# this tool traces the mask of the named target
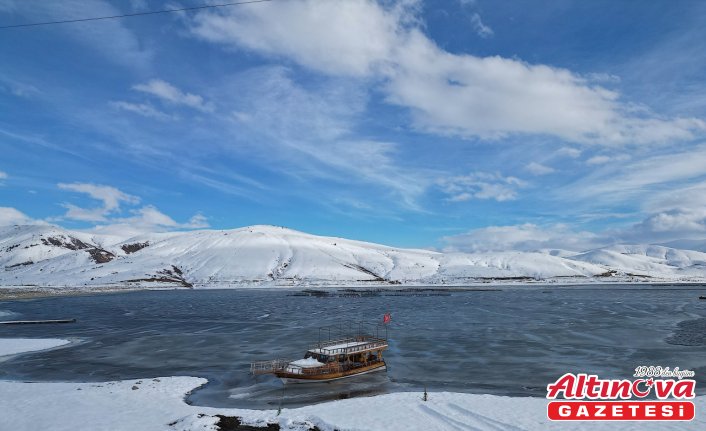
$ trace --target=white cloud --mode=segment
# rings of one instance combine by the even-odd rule
[[[111,106],[121,110],[132,112],[149,118],[153,118],[163,120],[171,119],[171,116],[156,109],[150,105],[146,104],[138,103],[138,104],[122,101],[114,101],[116,102],[111,102]]]
[[[322,78],[307,86],[295,82],[289,69],[281,67],[265,67],[241,74],[233,84],[239,95],[231,112],[237,135],[248,136],[248,141],[226,147],[230,151],[247,151],[248,158],[259,157],[279,173],[284,173],[298,179],[305,178],[319,180],[323,179],[345,185],[364,183],[378,187],[373,194],[408,209],[418,209],[416,200],[433,181],[430,174],[423,169],[411,169],[398,165],[397,158],[401,146],[397,143],[358,138],[355,129],[367,101],[367,93],[356,80]],[[351,186],[344,193],[356,193]],[[366,192],[365,199],[371,199],[371,194]]]
[[[146,233],[162,232],[183,229],[197,229],[209,227],[206,217],[199,213],[193,215],[187,223],[179,223],[169,216],[165,214],[152,205],[147,205],[137,209],[131,210],[132,215],[128,217],[110,219],[107,223],[97,225],[89,230],[92,232],[109,235],[115,235],[123,237],[128,237]]]
[[[451,54],[442,50],[417,30],[413,30],[397,58],[399,64],[387,84],[388,102],[411,108],[417,127],[428,132],[466,137],[498,138],[513,134],[548,134],[570,141],[587,144],[618,145],[644,143],[662,143],[672,140],[693,138],[696,132],[706,131],[706,123],[696,119],[684,119],[668,120],[632,117],[620,103],[618,94],[600,87],[588,85],[586,81],[567,70],[541,65],[532,65],[513,59]]]
[[[133,211],[134,216],[123,219],[118,219],[115,221],[128,223],[132,225],[140,225],[167,227],[177,227],[179,224],[169,216],[161,212],[155,207],[151,205],[148,205]]]
[[[8,174],[5,172],[4,171],[0,171],[0,181],[4,180],[8,178]]]
[[[589,79],[565,69],[500,57],[482,57],[446,52],[421,32],[418,16],[419,2],[403,1],[383,6],[371,0],[354,0],[335,2],[303,0],[198,13],[189,29],[195,37],[270,56],[283,57],[313,70],[337,76],[364,76],[378,78],[388,102],[408,108],[418,129],[433,133],[465,137],[497,138],[513,134],[544,134],[583,144],[618,145],[665,143],[692,138],[706,132],[706,122],[693,118],[663,119],[644,111],[636,112],[629,103],[621,102],[619,93],[604,88]]]
[[[87,230],[98,233],[115,235],[123,237],[152,232],[159,232],[183,229],[196,229],[210,227],[207,218],[199,212],[193,216],[185,223],[178,222],[152,205],[147,205],[129,210],[129,216],[119,216],[123,213],[122,204],[133,205],[140,203],[140,198],[125,193],[114,187],[87,183],[61,183],[57,186],[63,190],[67,190],[87,194],[92,198],[103,202],[102,206],[93,208],[84,208],[69,204],[62,205],[68,210],[62,218],[87,222],[98,222],[99,224]]]
[[[551,167],[535,162],[531,162],[525,166],[525,170],[526,170],[532,174],[537,176],[546,175],[555,172],[555,169]]]
[[[198,228],[206,228],[210,226],[207,217],[200,213],[196,214],[190,218],[188,223],[186,223],[186,227],[195,229]]]
[[[483,23],[479,14],[475,12],[471,17],[471,23],[474,30],[480,37],[484,38],[488,38],[494,36],[494,31],[488,26]]]
[[[603,234],[623,243],[629,243],[654,244],[686,239],[690,240],[706,238],[706,205],[696,208],[672,208],[649,214],[642,221],[623,227],[607,229]]]
[[[36,222],[20,211],[14,208],[10,207],[0,207],[0,226],[3,226],[17,224],[28,224]]]
[[[364,76],[388,62],[399,39],[406,21],[413,18],[411,11],[416,6],[416,2],[401,2],[388,9],[371,0],[339,1],[334,2],[313,0],[261,3],[254,7],[227,8],[221,11],[203,12],[196,15],[191,28],[192,33],[202,39],[259,52],[269,56],[289,58],[309,68],[327,73],[351,76]]]
[[[559,196],[574,200],[584,200],[599,197],[604,204],[616,201],[625,202],[629,199],[639,198],[646,202],[653,201],[658,194],[671,193],[675,186],[681,187],[685,186],[684,182],[692,182],[706,176],[706,145],[699,145],[682,151],[661,154],[626,163],[603,165],[598,169],[580,180],[561,189]],[[663,191],[668,184],[672,185],[670,190]]]
[[[620,243],[625,244],[653,244],[685,239],[706,239],[706,206],[695,209],[671,209],[649,215],[640,222],[594,232],[578,229],[566,224],[537,225],[532,223],[504,226],[492,226],[475,229],[460,234],[442,237],[446,251],[464,251],[468,252],[517,250],[522,251],[561,249],[576,252],[589,250]]]
[[[139,198],[125,193],[111,186],[99,185],[88,183],[59,183],[58,187],[63,190],[67,190],[87,194],[92,198],[103,202],[102,207],[88,208],[84,208],[69,204],[63,204],[67,211],[64,217],[70,219],[84,221],[105,221],[107,216],[120,210],[121,203],[134,204],[139,203]]]
[[[147,68],[152,59],[152,54],[132,31],[126,27],[123,20],[104,20],[95,22],[83,22],[47,27],[47,31],[65,35],[88,47],[108,60],[130,68]],[[61,20],[73,17],[112,16],[121,14],[121,10],[103,0],[73,0],[29,2],[24,0],[5,0],[0,2],[0,11],[16,14],[31,22]]]
[[[6,92],[15,96],[25,98],[29,98],[37,95],[41,93],[39,89],[33,85],[15,80],[0,74],[0,92]],[[0,5],[0,12],[2,8]]]
[[[706,207],[692,210],[688,209],[676,209],[652,215],[645,219],[638,227],[648,232],[657,233],[669,233],[672,235],[676,234],[681,237],[688,235],[698,234],[703,235],[706,233]]]
[[[596,156],[589,158],[586,162],[586,164],[591,165],[597,165],[604,164],[610,161],[611,159],[610,157],[603,155],[598,155],[600,156]]]
[[[468,175],[458,176],[442,179],[437,182],[442,191],[449,196],[448,200],[454,202],[461,202],[473,199],[493,199],[499,202],[517,199],[517,189],[526,186],[525,182],[517,178],[510,176],[505,177],[497,173],[493,173],[475,172]]]
[[[214,106],[210,103],[205,101],[202,96],[190,93],[184,92],[167,82],[159,79],[152,79],[146,83],[133,86],[133,89],[155,96],[163,100],[173,104],[187,106],[205,112],[214,112]]]
[[[692,211],[706,208],[706,181],[703,180],[678,186],[662,187],[658,190],[647,194],[642,200],[644,210],[651,214],[679,209]]]
[[[562,147],[554,153],[557,156],[563,156],[573,158],[579,158],[582,153],[583,152],[579,149],[571,147]]]
[[[616,84],[621,82],[621,78],[616,75],[605,73],[590,73],[586,75],[587,79],[593,82],[601,82],[611,84]]]
[[[575,251],[580,251],[596,247],[604,244],[599,236],[587,231],[574,231],[569,226],[562,224],[557,224],[545,226],[539,226],[535,224],[527,223],[526,224],[505,226],[493,226],[476,229],[457,235],[443,237],[442,241],[447,245],[447,251],[494,251],[517,250],[527,251],[542,249],[559,249]]]
[[[586,164],[591,165],[600,165],[605,164],[609,162],[624,161],[629,159],[629,156],[622,154],[618,154],[610,156],[604,155],[598,155],[590,158],[586,160]]]

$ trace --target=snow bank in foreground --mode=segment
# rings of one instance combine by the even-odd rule
[[[39,339],[17,338],[0,338],[0,357],[8,355],[44,350],[53,348],[68,344],[70,341],[62,339]]]
[[[349,399],[295,409],[284,409],[279,416],[272,410],[261,411],[190,406],[182,401],[186,393],[206,383],[205,379],[190,377],[167,377],[161,378],[99,383],[31,383],[0,381],[0,404],[3,408],[2,428],[15,431],[32,430],[43,428],[57,431],[102,430],[154,431],[159,430],[215,430],[219,419],[216,414],[243,418],[244,423],[262,426],[268,423],[278,423],[284,430],[304,430],[314,426],[324,430],[546,430],[706,430],[706,421],[701,413],[706,406],[706,396],[695,399],[697,414],[694,421],[686,423],[644,423],[640,422],[620,423],[551,423],[546,418],[546,400],[538,398],[518,398],[452,393],[430,393],[428,402],[422,401],[420,393],[398,393],[366,398]]]

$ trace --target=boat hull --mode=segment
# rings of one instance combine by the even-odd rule
[[[320,375],[295,375],[287,373],[276,373],[283,383],[288,384],[313,383],[328,382],[357,376],[367,374],[374,372],[386,370],[386,365],[383,361],[383,363],[371,365],[371,366],[353,369],[337,373],[333,373]]]

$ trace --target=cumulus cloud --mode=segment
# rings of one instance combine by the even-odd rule
[[[517,189],[526,186],[525,182],[515,177],[509,176],[503,176],[498,173],[475,172],[468,175],[456,176],[439,180],[438,185],[444,194],[449,195],[448,200],[454,202],[459,202],[468,201],[474,199],[493,199],[499,202],[517,199]]]
[[[126,237],[147,233],[162,232],[183,229],[195,229],[208,228],[209,224],[206,217],[199,213],[195,214],[188,222],[184,223],[176,222],[173,218],[151,205],[147,205],[140,208],[131,210],[131,215],[127,217],[119,217],[111,218],[108,223],[98,224],[89,230],[96,233]]]
[[[105,221],[107,216],[120,210],[121,203],[135,204],[139,202],[139,198],[125,193],[116,188],[109,186],[86,183],[59,183],[58,188],[88,195],[92,198],[96,200],[102,201],[103,205],[99,207],[89,208],[85,208],[70,204],[63,204],[67,211],[64,217],[68,219],[84,221]]]
[[[93,184],[89,183],[61,183],[57,185],[61,189],[86,194],[92,198],[102,202],[102,206],[91,208],[85,208],[70,204],[63,204],[67,211],[63,218],[71,220],[100,223],[89,230],[98,233],[125,236],[151,232],[159,232],[178,229],[194,229],[210,227],[204,214],[198,213],[191,217],[189,221],[185,223],[178,222],[152,205],[145,205],[139,208],[122,209],[123,204],[133,206],[140,203],[140,199],[111,186]],[[130,216],[121,216],[126,213]]]
[[[632,117],[620,103],[618,94],[603,88],[589,85],[580,77],[567,70],[543,65],[533,65],[514,59],[451,54],[442,50],[419,31],[414,30],[398,56],[399,65],[386,86],[389,102],[411,108],[418,127],[429,132],[466,137],[499,138],[512,134],[548,134],[570,141],[587,144],[612,145],[665,142],[671,139],[688,139],[693,137],[695,132],[706,129],[706,123],[697,119],[684,119],[668,120]]]
[[[468,252],[499,251],[567,250],[576,252],[599,248],[616,244],[656,244],[682,240],[706,240],[706,205],[690,208],[673,208],[648,214],[640,221],[596,231],[581,230],[569,224],[562,223],[542,225],[530,223],[502,226],[492,226],[475,229],[460,234],[442,237],[441,241],[445,244],[444,251],[464,251]]]
[[[20,211],[12,207],[0,207],[0,226],[12,225],[17,224],[27,224],[34,223],[35,221]]]
[[[527,223],[526,224],[505,226],[493,226],[471,230],[461,234],[443,237],[442,241],[446,244],[446,251],[501,251],[512,250],[529,251],[541,249],[558,249],[574,251],[581,251],[605,244],[604,239],[591,232],[585,231],[577,231],[564,224],[556,224],[545,226],[540,226],[535,224]]]
[[[684,236],[688,235],[697,234],[704,235],[706,232],[706,207],[698,209],[675,209],[652,215],[647,218],[637,226],[639,230],[643,230],[652,233],[668,233],[672,235]]]
[[[172,104],[187,106],[205,112],[213,112],[214,108],[212,104],[205,101],[202,96],[182,91],[168,82],[158,79],[152,79],[146,83],[133,86],[133,89],[155,96],[162,100]]]
[[[690,139],[706,131],[706,123],[696,118],[663,119],[646,112],[635,112],[631,105],[620,100],[620,94],[602,87],[589,79],[565,69],[500,57],[482,57],[447,52],[422,33],[418,18],[419,2],[411,1],[380,4],[371,0],[352,0],[340,2],[322,2],[314,0],[302,0],[276,4],[262,4],[255,8],[232,8],[198,13],[190,24],[190,33],[201,39],[270,56],[284,58],[316,71],[341,76],[375,77],[380,81],[388,103],[408,108],[418,129],[433,133],[465,137],[498,138],[513,134],[547,134],[578,143],[602,145],[620,145],[670,142],[674,140]]]
[[[471,23],[474,30],[480,37],[484,38],[488,38],[494,36],[494,31],[488,26],[483,23],[479,14],[475,12],[471,17]]]
[[[642,220],[629,226],[607,229],[603,234],[611,237],[622,243],[634,243],[649,244],[662,243],[680,240],[706,240],[706,205],[696,208],[672,208],[649,214]]]
[[[525,166],[525,170],[534,175],[540,176],[549,174],[555,172],[555,169],[551,167],[535,162],[531,162]]]
[[[599,248],[616,244],[655,244],[681,240],[700,240],[706,238],[706,205],[700,208],[686,209],[672,209],[650,214],[639,222],[605,229],[595,232],[578,229],[568,224],[558,224],[540,225],[529,223],[504,226],[492,226],[475,229],[459,234],[441,238],[445,251],[464,251],[468,252],[501,251],[565,250],[576,252]]]
[[[695,183],[670,186],[666,188],[660,186],[658,191],[646,194],[642,201],[642,208],[646,215],[643,220],[619,232],[612,231],[615,235],[623,238],[627,241],[640,242],[661,242],[682,239],[697,239],[706,238],[706,181],[702,180]]]
[[[207,217],[200,213],[197,213],[189,219],[188,223],[185,224],[185,227],[197,229],[198,228],[206,228],[210,227]]]

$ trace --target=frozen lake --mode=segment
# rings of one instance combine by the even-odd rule
[[[566,372],[592,372],[604,377],[629,378],[637,365],[657,365],[696,370],[697,393],[706,394],[706,301],[697,298],[706,293],[705,286],[572,286],[566,287],[514,286],[485,291],[441,292],[421,291],[419,296],[406,293],[383,292],[354,296],[338,288],[325,296],[299,296],[295,290],[240,290],[152,291],[0,302],[0,319],[77,318],[77,324],[0,326],[0,337],[46,337],[82,340],[71,347],[17,357],[2,363],[0,379],[96,381],[178,375],[207,377],[212,383],[190,396],[193,404],[262,408],[280,405],[291,407],[327,400],[398,391],[440,390],[544,397],[547,384]],[[302,358],[308,344],[317,341],[320,326],[353,324],[362,320],[380,320],[388,310],[394,319],[389,327],[390,347],[385,355],[389,368],[387,373],[378,373],[330,383],[283,386],[277,379],[267,376],[255,378],[249,375],[250,361],[273,358]]]

